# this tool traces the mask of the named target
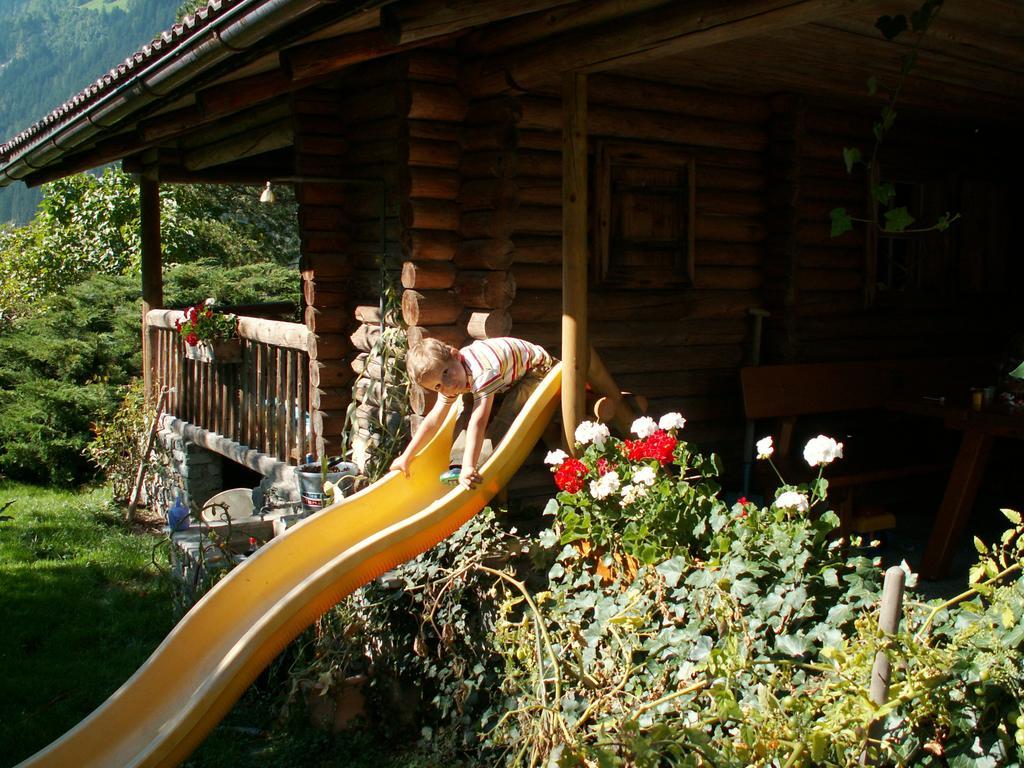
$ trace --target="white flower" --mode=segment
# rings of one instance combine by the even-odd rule
[[[685,426],[686,420],[679,412],[670,412],[663,415],[659,421],[658,425],[660,429],[665,430],[681,429]]]
[[[638,418],[632,423],[631,428],[632,433],[636,434],[639,438],[645,438],[653,434],[658,430],[658,424],[651,417],[643,416]]]
[[[775,506],[781,509],[791,509],[798,512],[806,512],[809,508],[809,503],[806,496],[794,491],[786,491],[779,495],[775,500]]]
[[[598,479],[591,482],[589,486],[590,494],[596,499],[600,500],[604,499],[612,493],[618,490],[620,486],[620,479],[617,472],[611,471],[602,476]]]
[[[204,305],[209,307],[213,306],[216,302],[215,298],[212,297],[208,297],[208,298],[204,300]]]
[[[559,449],[548,452],[544,460],[545,464],[551,465],[556,467],[562,464],[568,457],[567,453]]]
[[[654,484],[656,477],[656,471],[653,467],[645,465],[633,473],[633,481],[638,484],[644,486],[651,486]]]
[[[631,505],[639,499],[647,495],[647,488],[641,485],[629,484],[622,487],[620,505],[624,507]]]
[[[843,458],[843,444],[827,436],[821,435],[809,440],[804,449],[803,454],[804,458],[810,466],[826,465],[838,458]]]
[[[603,424],[587,421],[583,421],[576,429],[574,434],[576,441],[583,445],[593,442],[596,447],[603,448],[605,441],[609,438],[610,434],[608,427]]]
[[[774,451],[772,436],[768,436],[756,442],[757,459],[766,459],[770,458]]]

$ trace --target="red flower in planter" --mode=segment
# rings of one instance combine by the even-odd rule
[[[674,451],[679,441],[664,430],[659,430],[642,440],[625,440],[622,444],[623,454],[631,461],[642,461],[650,459],[657,460],[662,466],[671,463],[674,458]]]
[[[589,470],[583,462],[573,458],[569,458],[559,466],[554,475],[555,482],[559,489],[571,493],[577,493],[583,488],[584,480]]]
[[[188,307],[184,312],[184,321],[175,320],[175,328],[185,342],[190,346],[195,346],[202,342],[230,339],[237,335],[238,321],[236,315],[217,312],[212,307],[213,299],[208,299],[203,303]]]

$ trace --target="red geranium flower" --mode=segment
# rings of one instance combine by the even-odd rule
[[[186,342],[191,346],[196,346],[200,340],[195,332],[189,334],[186,338]]]
[[[616,465],[602,457],[597,460],[597,464],[596,468],[599,476],[603,476],[609,472],[616,469]]]
[[[646,442],[648,447],[649,457],[657,460],[660,464],[665,465],[672,462],[674,457],[674,451],[678,443],[677,439],[670,435],[665,431],[659,430],[647,438]]]
[[[568,458],[557,469],[554,476],[555,482],[559,489],[571,493],[577,493],[583,488],[584,480],[588,472],[587,466],[577,459],[572,458]]]
[[[641,461],[651,459],[657,460],[660,464],[664,465],[672,462],[674,458],[674,451],[679,441],[664,430],[659,430],[642,440],[624,440],[622,446],[623,453],[631,461]]]

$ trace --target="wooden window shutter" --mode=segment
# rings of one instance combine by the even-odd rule
[[[597,146],[595,184],[595,243],[596,273],[601,283],[627,288],[689,287],[693,282],[694,244],[694,163],[692,155],[672,147],[647,144],[616,142],[599,142]]]

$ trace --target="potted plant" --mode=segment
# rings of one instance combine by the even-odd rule
[[[213,309],[214,299],[208,298],[205,302],[187,308],[184,312],[184,320],[176,320],[176,328],[184,343],[187,358],[201,362],[223,364],[241,362],[241,345],[237,334],[238,324],[237,317],[233,314],[217,312]]]

